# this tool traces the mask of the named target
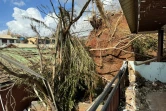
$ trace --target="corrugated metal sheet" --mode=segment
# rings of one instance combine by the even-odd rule
[[[139,28],[139,32],[150,31],[154,31],[159,29],[165,25],[166,23],[166,0],[143,0],[146,2],[141,2],[140,7],[141,5],[140,10],[140,19],[139,24],[140,24]]]
[[[119,0],[120,3],[123,10],[123,12],[127,20],[129,27],[131,31],[132,32],[136,32],[137,30],[137,22],[136,19],[137,21],[136,15],[137,17],[137,13],[135,13],[137,9],[136,9],[135,5],[134,0]]]
[[[133,33],[138,33],[143,32],[147,33],[156,31],[163,27],[166,23],[166,0],[119,0],[120,3],[127,20],[128,23],[131,31]]]

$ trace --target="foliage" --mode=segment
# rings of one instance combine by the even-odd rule
[[[76,93],[86,88],[89,93],[91,91],[89,90],[93,87],[94,81],[94,64],[92,60],[93,59],[89,57],[89,55],[84,48],[79,42],[79,41],[74,38],[70,39],[71,38],[66,38],[68,39],[63,47],[63,51],[61,51],[62,59],[60,60],[62,60],[60,64],[57,64],[55,78],[55,89],[56,99],[58,102],[58,104],[62,104],[60,108],[61,110],[65,111],[69,111],[74,105]]]
[[[8,73],[17,77],[21,83],[25,82],[27,84],[33,88],[31,89],[37,89],[33,91],[35,92],[37,90],[36,96],[43,101],[46,105],[50,105],[50,107],[57,106],[59,111],[70,111],[74,109],[78,102],[77,99],[80,91],[85,91],[85,93],[89,95],[93,95],[93,92],[96,85],[95,80],[96,80],[95,73],[95,66],[93,61],[89,54],[77,37],[72,36],[70,33],[70,27],[79,19],[91,0],[88,0],[78,16],[76,18],[74,15],[74,0],[72,2],[72,12],[70,13],[63,7],[59,6],[59,14],[56,14],[55,9],[54,12],[58,18],[58,23],[57,28],[55,32],[52,37],[55,38],[55,44],[53,44],[53,48],[49,49],[50,48],[43,48],[38,43],[34,53],[30,53],[23,50],[18,51],[16,50],[11,53],[5,49],[0,51],[4,54],[23,64],[44,77],[44,80],[40,80],[39,78],[36,78],[29,73],[31,72],[25,72],[21,70],[23,69],[18,69],[17,66],[14,66],[9,63],[5,62],[5,60],[1,61],[0,62],[4,67],[4,68]],[[23,17],[37,23],[43,24],[44,27],[49,28],[45,23],[32,17]],[[40,38],[40,34],[36,28],[32,23],[31,25],[32,30],[37,34],[38,38]],[[48,91],[49,87],[47,81],[51,84],[51,88],[53,92],[54,98],[51,94],[51,90]],[[50,0],[53,10],[54,8],[52,1]],[[83,97],[85,95],[80,95]],[[55,102],[57,104],[52,104]],[[11,68],[8,67],[11,66]],[[55,109],[57,108],[52,108]]]
[[[55,62],[56,67],[54,68],[56,69],[55,76],[55,81],[54,79],[55,85],[53,86],[56,86],[54,90],[55,90],[55,99],[59,106],[59,109],[65,111],[70,111],[76,104],[75,105],[76,100],[75,98],[80,89],[81,90],[86,89],[87,92],[91,93],[92,89],[94,85],[94,73],[95,75],[94,69],[95,67],[92,58],[91,58],[86,50],[77,38],[78,37],[72,37],[69,32],[69,31],[64,34],[63,31],[67,27],[69,26],[70,17],[69,17],[67,12],[68,11],[65,10],[61,11],[62,19],[60,19],[59,22],[56,35],[58,35],[59,36],[55,36],[57,41],[56,52],[55,57],[57,58]]]
[[[156,40],[154,35],[144,35],[144,37],[141,37],[136,39],[132,42],[132,46],[133,46],[135,52],[138,53],[145,55],[149,55],[147,54],[151,51],[156,51],[157,49],[157,38]]]

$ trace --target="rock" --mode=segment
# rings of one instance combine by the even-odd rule
[[[154,82],[152,82],[152,85],[156,87],[158,85]]]

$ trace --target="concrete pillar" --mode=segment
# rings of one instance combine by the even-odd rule
[[[10,44],[10,42],[7,38],[7,44]]]
[[[157,61],[160,62],[162,61],[163,51],[163,43],[164,35],[164,31],[165,30],[162,29],[158,30],[158,50],[157,57]]]

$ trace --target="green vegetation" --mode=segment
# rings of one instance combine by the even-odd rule
[[[158,50],[157,49],[157,42],[156,35],[155,34],[151,35],[150,34],[148,35],[142,35],[145,37],[141,37],[136,39],[132,42],[133,49],[134,47],[134,52],[144,55],[149,55],[150,53],[150,52]]]
[[[98,83],[99,78],[95,76],[95,65],[89,53],[84,47],[77,37],[73,37],[70,33],[70,29],[73,24],[79,19],[87,7],[91,0],[88,0],[83,7],[79,15],[75,18],[74,11],[74,1],[72,1],[72,12],[70,13],[63,7],[59,7],[59,14],[56,14],[55,9],[54,12],[58,18],[53,19],[58,19],[58,23],[57,28],[55,32],[52,37],[55,38],[54,48],[50,49],[43,49],[37,43],[37,48],[33,49],[21,49],[17,48],[9,49],[4,49],[0,50],[0,53],[14,59],[16,61],[27,66],[34,71],[41,75],[45,79],[43,80],[37,78],[30,74],[30,72],[26,72],[11,64],[4,59],[0,59],[0,63],[5,71],[12,75],[16,76],[17,80],[14,81],[20,84],[25,84],[31,87],[31,91],[33,89],[37,97],[53,110],[67,111],[76,110],[76,107],[79,101],[85,99],[89,97],[91,102],[95,94],[94,92]],[[46,26],[43,22],[34,18],[26,17],[24,19],[29,19],[37,23],[43,24],[43,26],[50,29],[50,28]],[[40,38],[40,33],[37,31],[36,26],[31,25],[32,30],[37,34],[38,38]],[[49,82],[51,88],[48,92],[49,86],[45,84],[45,80]],[[53,10],[54,8],[52,1],[50,0]],[[34,95],[33,91],[30,92]]]

